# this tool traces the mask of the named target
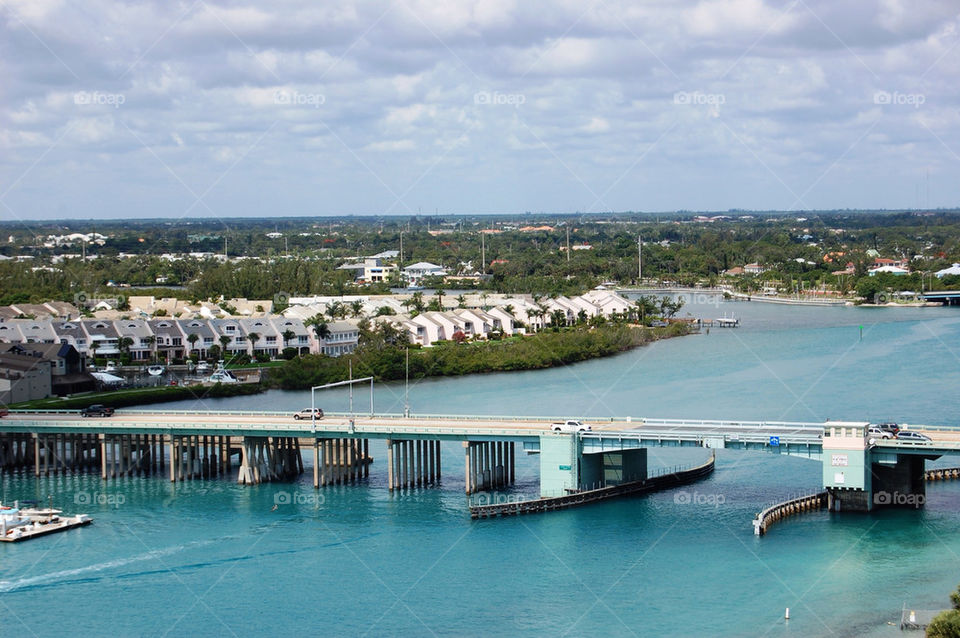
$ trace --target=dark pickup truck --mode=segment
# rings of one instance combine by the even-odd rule
[[[101,404],[94,404],[82,409],[80,413],[82,417],[111,417],[114,413],[114,408],[105,406]]]

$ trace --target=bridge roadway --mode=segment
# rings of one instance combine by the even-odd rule
[[[564,420],[556,417],[472,416],[460,415],[366,415],[331,413],[313,423],[310,419],[295,420],[290,412],[266,411],[166,411],[118,410],[112,418],[80,417],[77,411],[48,410],[44,411],[13,411],[0,421],[0,432],[110,433],[239,436],[274,436],[308,438],[337,438],[354,435],[375,439],[402,438],[471,441],[522,441],[527,450],[538,449],[541,435],[552,433],[551,423]],[[810,457],[820,456],[825,428],[865,424],[830,421],[823,423],[799,422],[708,420],[614,417],[603,419],[584,419],[592,430],[581,435],[585,452],[620,448],[629,442],[643,446],[692,446],[716,448],[759,449]],[[932,443],[914,443],[897,440],[876,441],[876,445],[885,449],[928,454],[933,451],[960,453],[960,428],[937,426],[905,425],[901,426],[924,433],[933,439]]]

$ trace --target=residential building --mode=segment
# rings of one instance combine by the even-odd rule
[[[79,392],[94,391],[96,384],[94,377],[86,371],[86,359],[74,348],[68,344],[45,343],[15,344],[7,350],[7,353],[28,356],[50,362],[51,378],[51,392],[58,396],[62,396]]]
[[[359,330],[356,325],[345,321],[335,321],[327,324],[329,334],[322,342],[321,352],[329,356],[338,356],[351,353],[357,348],[359,337]]]
[[[418,262],[404,268],[403,275],[407,285],[412,286],[422,285],[423,279],[427,277],[438,276],[443,276],[447,274],[446,269],[441,266],[427,262]]]
[[[52,393],[52,384],[51,361],[42,358],[28,355],[7,352],[0,355],[0,403],[8,404],[50,397]]]

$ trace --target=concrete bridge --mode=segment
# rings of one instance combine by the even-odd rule
[[[82,469],[98,469],[104,479],[123,475],[162,472],[167,465],[171,481],[231,475],[237,457],[237,481],[247,484],[290,479],[304,472],[303,450],[312,450],[314,487],[359,480],[369,472],[369,440],[385,440],[388,487],[392,490],[438,483],[442,474],[440,441],[455,441],[463,444],[466,493],[513,484],[517,450],[540,454],[540,495],[553,496],[594,486],[610,486],[647,475],[647,447],[693,447],[755,450],[820,460],[831,509],[867,511],[889,505],[922,506],[924,460],[960,452],[960,428],[910,426],[934,439],[925,443],[870,439],[865,422],[833,422],[819,423],[617,418],[587,420],[593,430],[577,434],[552,432],[553,418],[439,415],[416,416],[329,414],[321,420],[295,420],[290,412],[216,412],[119,410],[112,418],[81,418],[76,411],[14,411],[0,421],[0,467],[7,470],[31,469],[38,475]]]

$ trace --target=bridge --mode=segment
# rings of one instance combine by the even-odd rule
[[[876,493],[898,494],[900,502],[923,503],[915,497],[924,491],[924,460],[960,452],[960,429],[934,426],[908,426],[931,437],[932,441],[876,440],[867,436],[868,422],[811,422],[696,420],[619,417],[589,420],[590,432],[554,433],[550,425],[558,418],[443,415],[415,415],[328,413],[324,418],[295,420],[290,412],[246,411],[160,411],[120,410],[111,418],[82,418],[76,411],[43,411],[13,411],[0,421],[0,469],[33,471],[37,476],[84,469],[99,470],[104,480],[124,475],[163,472],[166,465],[171,481],[231,475],[237,457],[237,481],[246,484],[292,479],[304,472],[303,450],[312,450],[314,487],[358,480],[369,474],[369,441],[385,440],[388,488],[392,490],[439,483],[442,473],[440,441],[460,441],[464,450],[465,489],[468,494],[514,483],[517,450],[540,454],[540,495],[553,496],[598,486],[608,487],[647,475],[647,447],[682,447],[754,450],[819,460],[823,466],[823,485],[830,496],[830,509],[868,511],[891,503],[877,502]]]
[[[924,301],[939,302],[945,305],[960,305],[960,291],[939,291],[937,292],[927,292],[922,294],[921,296]]]

